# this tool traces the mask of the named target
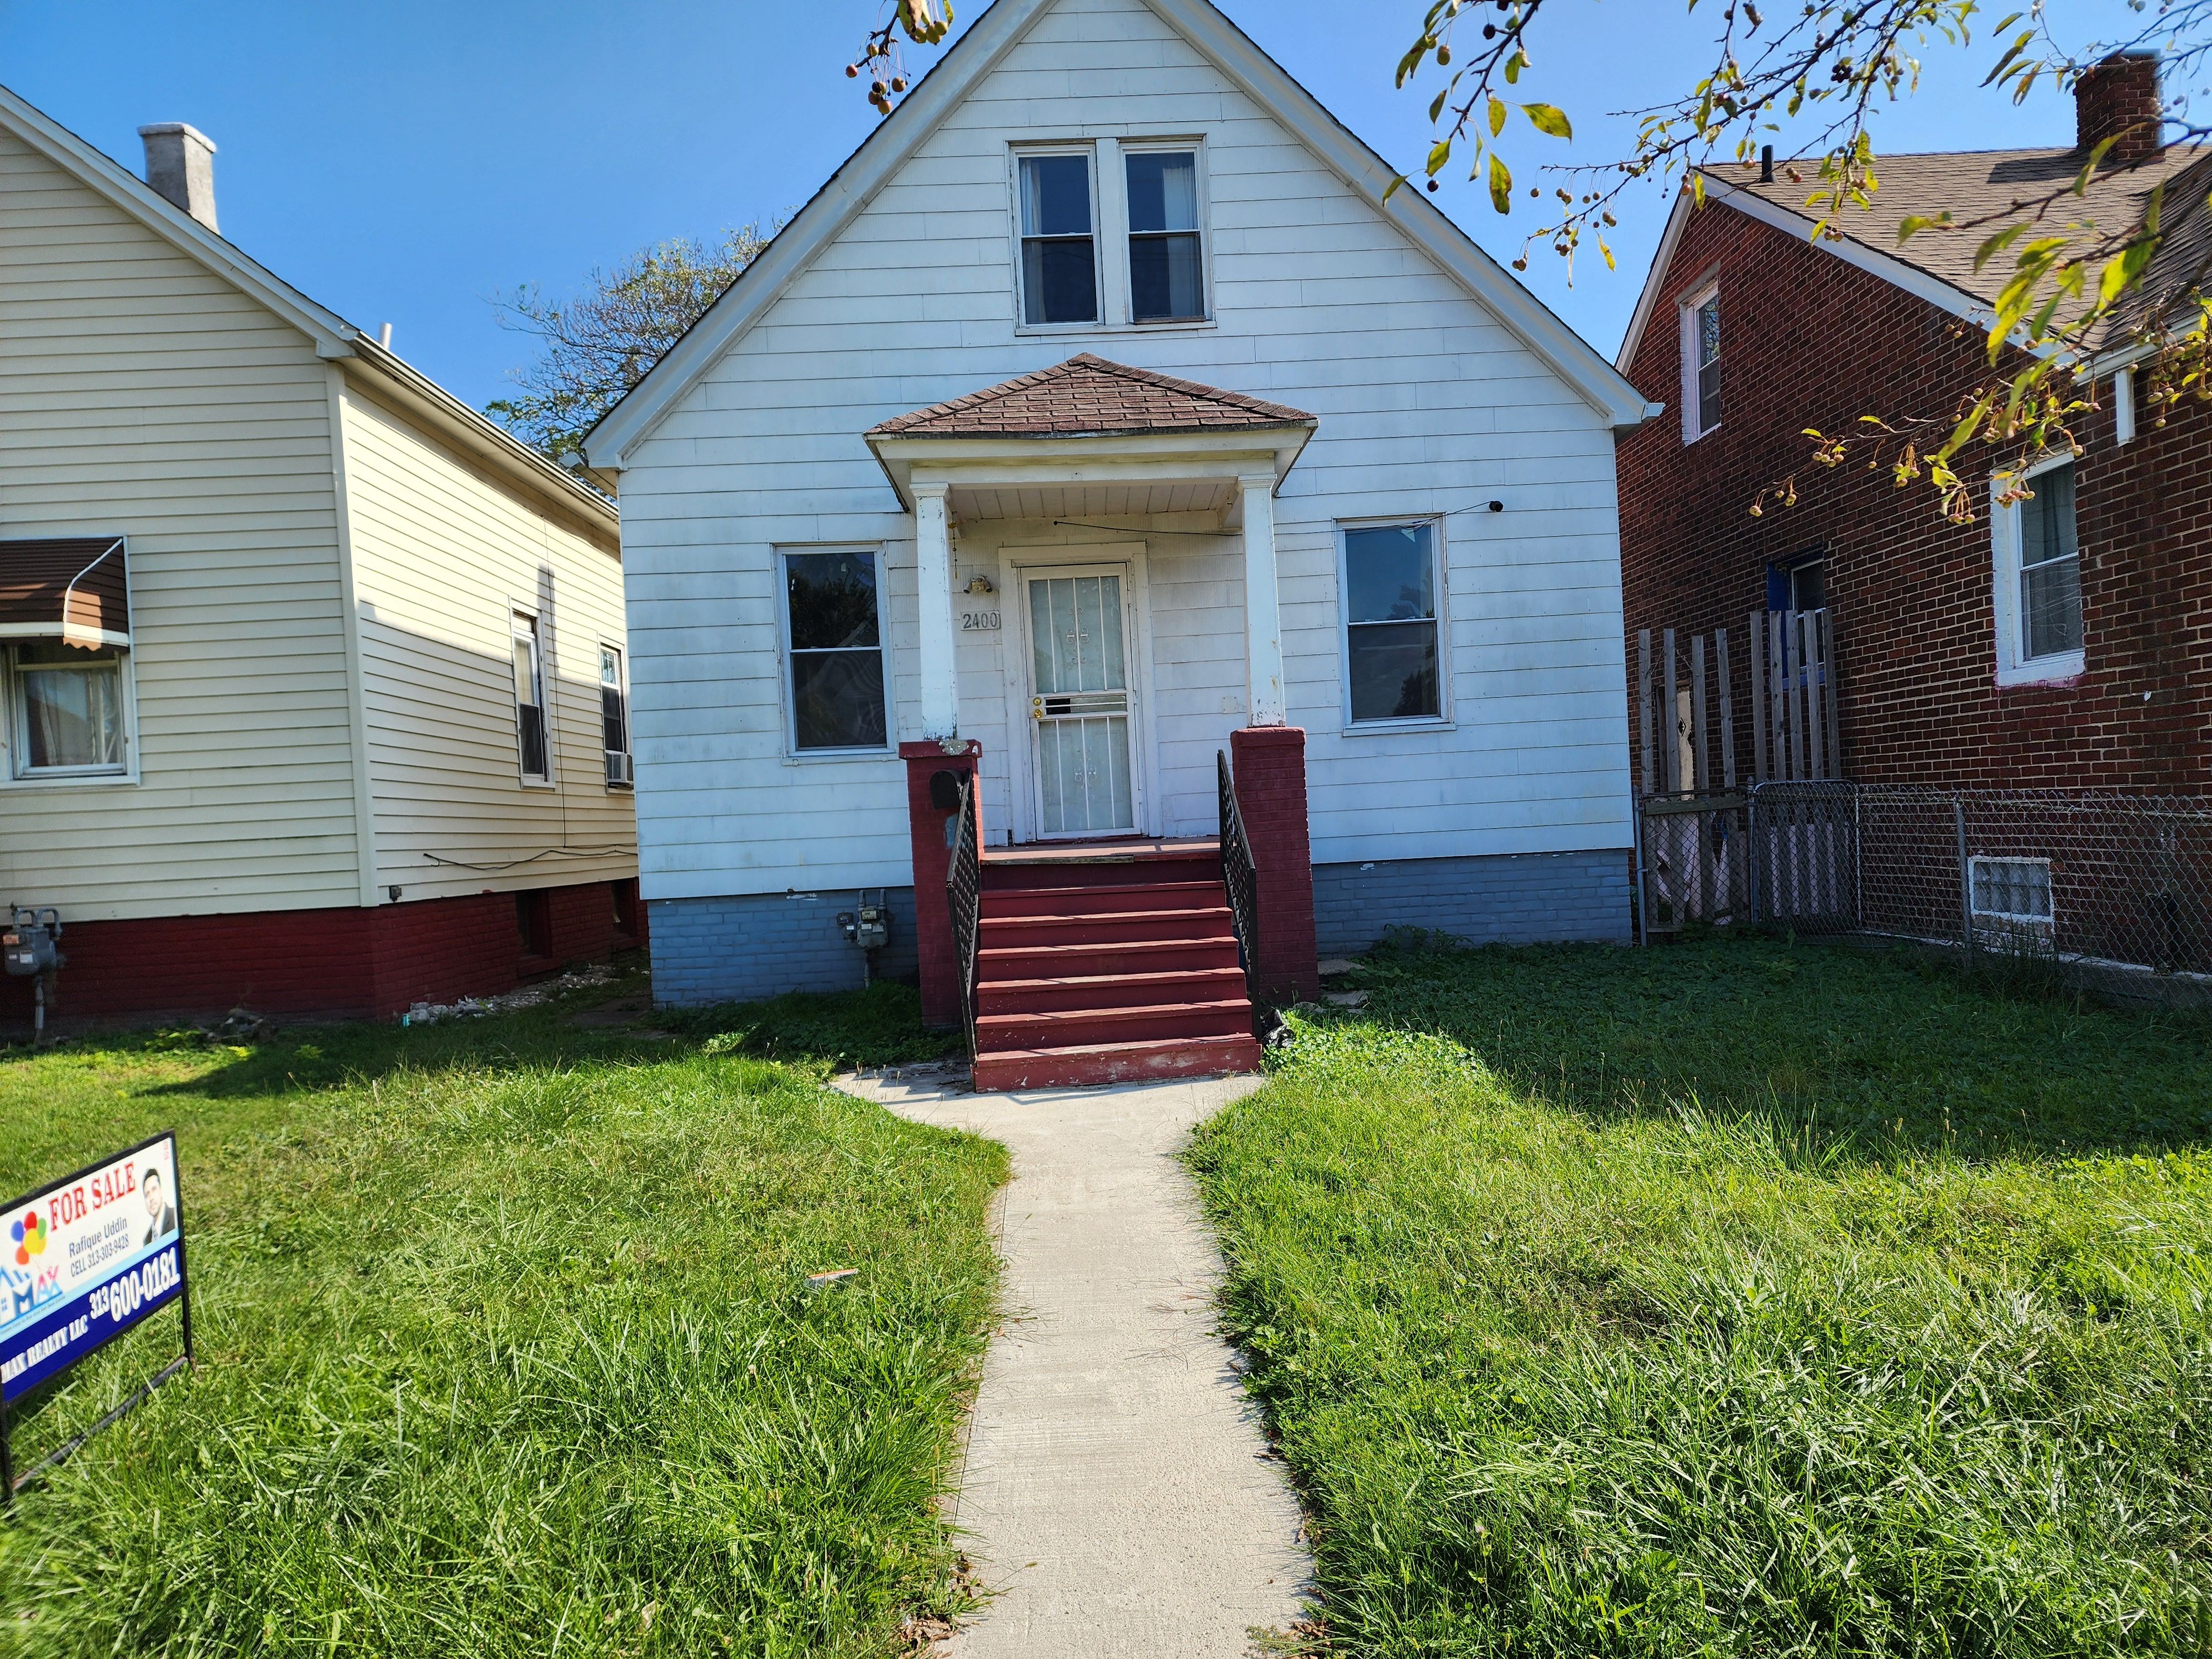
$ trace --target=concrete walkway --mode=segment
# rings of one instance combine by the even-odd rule
[[[951,1659],[1247,1659],[1256,1632],[1291,1630],[1311,1565],[1301,1541],[1300,1514],[1212,1326],[1220,1262],[1188,1176],[1176,1158],[1192,1127],[1257,1084],[1240,1079],[994,1095],[949,1091],[934,1080],[860,1078],[838,1085],[919,1121],[973,1131],[1008,1146],[1014,1176],[1003,1196],[1004,1316],[985,1359],[955,1515],[992,1603],[943,1647]]]

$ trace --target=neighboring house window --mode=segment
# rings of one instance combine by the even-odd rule
[[[1024,321],[1031,325],[1094,323],[1099,319],[1098,285],[1094,234],[1095,220],[1091,157],[1087,153],[1023,155],[1018,159]]]
[[[1684,303],[1681,313],[1681,348],[1683,433],[1685,442],[1692,441],[1717,427],[1721,420],[1720,310],[1717,287],[1708,287]]]
[[[2083,670],[2084,631],[2075,513],[2075,470],[2070,457],[2062,457],[2032,469],[2021,482],[2031,494],[2027,498],[2003,503],[2008,480],[2000,478],[1994,488],[2002,502],[1993,514],[1995,601],[2001,681],[2027,682],[2069,677]]]
[[[1434,524],[1412,523],[1389,526],[1347,527],[1342,532],[1344,615],[1349,720],[1353,724],[1440,719],[1443,714],[1440,670],[1440,588]]]
[[[14,776],[20,778],[117,775],[128,771],[125,653],[116,647],[89,650],[51,639],[20,641],[8,647],[5,657]]]
[[[1202,320],[1206,314],[1199,210],[1198,162],[1194,150],[1127,152],[1126,155],[1132,317],[1137,322]]]
[[[550,782],[550,769],[542,655],[538,618],[518,611],[513,616],[512,649],[520,774],[526,781]]]
[[[1824,561],[1815,559],[1795,566],[1788,571],[1789,609],[1797,611],[1821,610],[1826,607]]]
[[[626,687],[621,649],[604,645],[600,648],[600,683],[606,782],[611,786],[627,786],[633,781]]]
[[[790,552],[784,555],[793,747],[799,751],[882,749],[887,742],[884,665],[881,635],[877,556],[871,550]]]

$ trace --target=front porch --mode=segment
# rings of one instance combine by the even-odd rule
[[[1274,538],[1274,495],[1316,424],[1304,412],[1086,357],[876,427],[869,444],[915,519],[919,613],[915,641],[922,739],[901,745],[907,763],[925,1013],[939,1021],[968,1018],[985,1086],[1017,1087],[1246,1069],[1255,1061],[1254,1005],[1311,992],[1313,951],[1303,733],[1286,723]],[[1233,859],[1254,866],[1247,898],[1269,913],[1241,930],[1272,948],[1239,950],[1221,860],[1228,815],[1215,757],[1237,751],[1236,794],[1252,836],[1229,834]],[[942,901],[945,884],[965,847],[974,858],[965,900]]]

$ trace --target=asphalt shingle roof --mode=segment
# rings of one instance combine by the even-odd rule
[[[869,436],[1064,436],[1174,433],[1316,425],[1317,418],[1307,412],[1241,394],[1109,362],[1085,352],[1051,368],[884,422],[870,430]]]
[[[1880,186],[1869,210],[1846,208],[1835,220],[1844,236],[1984,301],[1994,302],[2016,269],[2014,252],[2000,253],[1976,272],[1974,253],[1984,239],[2052,191],[2070,188],[2084,161],[2077,149],[1884,155],[1875,164]],[[2033,236],[2082,227],[2121,233],[2140,222],[2154,187],[2166,183],[2162,219],[2167,232],[2143,285],[2144,301],[2124,307],[2106,333],[2125,328],[2151,295],[2167,293],[2201,278],[2212,248],[2212,212],[2207,212],[2206,192],[2212,188],[2212,146],[2173,146],[2157,161],[2135,169],[2103,168],[2081,198],[2063,195],[2052,204]],[[1817,161],[1776,161],[1774,180],[1762,184],[1753,163],[1716,164],[1702,169],[1709,176],[1811,221],[1820,215],[1806,200],[1820,189]],[[1897,230],[1907,216],[1935,217],[1948,211],[1962,228],[1924,228],[1900,245]]]

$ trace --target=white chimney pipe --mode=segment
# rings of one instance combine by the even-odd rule
[[[387,353],[391,350],[393,329],[392,323],[386,322],[380,325],[380,347]]]
[[[216,147],[210,139],[185,123],[161,123],[138,128],[145,149],[147,184],[211,231],[218,230],[213,178],[213,158]]]

